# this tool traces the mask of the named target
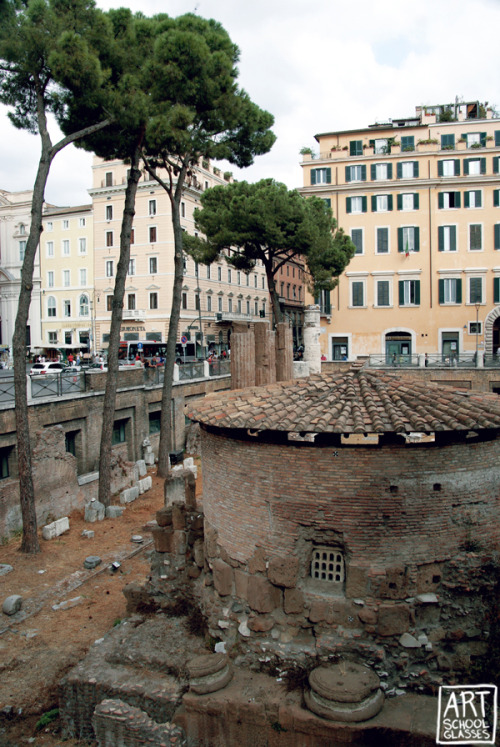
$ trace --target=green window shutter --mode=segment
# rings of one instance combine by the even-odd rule
[[[460,175],[460,159],[454,159],[454,175],[456,176]]]
[[[371,164],[370,168],[371,180],[374,181],[376,180],[376,166],[375,164]]]
[[[398,227],[398,252],[402,252],[404,251],[403,242],[403,231],[402,227]]]
[[[444,252],[444,227],[439,225],[438,230],[438,251],[442,252],[443,250]]]
[[[357,150],[357,141],[350,141],[350,156],[354,156],[358,155]]]
[[[485,159],[484,157],[480,159],[480,173],[482,174],[486,174],[486,157]]]
[[[369,146],[374,148],[375,146],[375,140],[373,139],[374,140],[369,140]]]
[[[470,159],[464,159],[463,164],[463,171],[464,175],[468,175],[469,173],[469,163]]]
[[[496,188],[493,192],[493,203],[494,207],[499,207],[500,205],[500,190]]]
[[[494,249],[496,250],[500,250],[500,224],[496,223],[498,224],[494,224]]]
[[[414,251],[416,252],[420,251],[419,229],[419,227],[418,226],[414,228]]]
[[[456,225],[450,226],[450,251],[456,251],[457,247],[456,236],[456,226],[454,226]]]
[[[414,193],[414,209],[419,209],[419,195],[418,193]]]
[[[482,194],[481,190],[476,190],[475,200],[476,202],[476,207],[482,207]]]
[[[495,277],[493,280],[494,285],[493,286],[494,303],[499,305],[500,301],[500,277]]]
[[[444,302],[444,279],[439,279],[439,304],[443,304]]]
[[[470,206],[470,200],[469,191],[465,191],[464,194],[464,207],[467,208]]]
[[[346,182],[350,182],[351,181],[351,177],[350,166],[346,166],[345,169],[345,180]]]
[[[362,196],[362,212],[365,213],[367,212],[367,198],[366,196]]]
[[[493,159],[493,172],[494,174],[498,174],[499,172],[499,168],[500,158],[497,156],[496,155]]]
[[[481,147],[486,147],[486,143],[487,133],[485,132],[481,132],[480,135],[480,141]]]
[[[310,173],[311,173],[311,185],[315,185],[316,183],[316,169],[312,169]]]
[[[413,162],[414,166],[414,174],[413,172],[414,177],[418,177],[419,175],[419,164],[418,160]]]
[[[415,280],[415,303],[416,305],[420,305],[420,280]]]
[[[392,163],[389,163],[387,167],[387,173],[388,179],[392,179],[393,170]]]
[[[362,181],[366,181],[366,165],[363,164],[361,167],[361,179]]]
[[[331,198],[323,198],[324,201],[329,208],[331,208]]]
[[[397,178],[400,179],[402,178],[402,163],[397,163]]]
[[[461,139],[465,140],[467,143],[467,133],[463,133],[461,137]]]
[[[462,303],[462,280],[457,278],[456,283],[456,302],[458,303]]]
[[[404,281],[400,280],[399,282],[398,280],[399,303],[400,307],[404,305]]]
[[[351,213],[351,199],[350,197],[346,197],[346,213]]]
[[[461,206],[461,193],[457,191],[457,192],[454,193],[455,206],[456,208],[460,208]]]
[[[372,212],[377,212],[377,199],[376,195],[372,195],[371,198],[371,208]]]
[[[397,208],[398,210],[402,210],[402,208],[403,198],[401,194],[398,194],[397,197]],[[497,190],[496,190],[497,192],[499,191]]]
[[[495,145],[496,147],[500,146],[500,130],[496,130],[494,134],[495,138]]]
[[[327,183],[331,183],[331,168],[327,168],[326,171],[326,181]]]
[[[388,196],[388,210],[391,211],[393,210],[393,195],[391,194],[389,195]]]
[[[443,163],[442,161],[438,161],[438,177],[442,177],[443,175]]]
[[[438,209],[443,209],[444,203],[444,197],[443,193],[438,193]]]

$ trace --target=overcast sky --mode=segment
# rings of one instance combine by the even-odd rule
[[[423,0],[415,1],[359,0],[355,3],[336,0],[192,0],[98,0],[96,4],[105,9],[125,5],[149,15],[164,11],[173,17],[191,11],[220,22],[240,49],[239,82],[257,104],[274,114],[277,142],[269,154],[257,158],[253,166],[238,173],[232,169],[237,178],[253,181],[270,176],[292,188],[302,186],[299,151],[302,146],[315,146],[315,133],[362,127],[372,123],[414,114],[415,105],[449,103],[457,96],[466,100],[481,100],[500,107],[499,75],[500,71],[500,0]],[[39,155],[39,138],[16,130],[6,116],[6,108],[0,108],[0,188],[13,191],[32,187]],[[66,148],[54,160],[46,192],[46,200],[58,205],[76,205],[91,202],[86,190],[91,186],[91,156],[73,148]]]

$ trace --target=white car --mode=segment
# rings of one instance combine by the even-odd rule
[[[49,374],[57,374],[62,372],[66,369],[66,365],[61,362],[54,362],[38,363],[34,363],[30,370],[30,375]]]

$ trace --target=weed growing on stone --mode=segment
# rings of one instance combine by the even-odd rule
[[[55,708],[42,715],[36,724],[35,729],[36,732],[39,731],[51,723],[56,719],[59,718],[59,708]]]

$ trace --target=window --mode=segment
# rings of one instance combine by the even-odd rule
[[[69,300],[64,300],[63,304],[64,308],[64,316],[67,317],[71,317],[71,301]]]
[[[85,227],[86,225],[86,218],[82,217],[80,218],[79,219],[79,227]]]
[[[86,268],[82,268],[79,272],[80,280],[80,286],[86,286],[87,284],[87,272]]]
[[[460,175],[460,159],[449,159],[438,161],[438,177],[449,177],[456,176]]]
[[[477,175],[486,173],[486,158],[472,158],[468,159],[464,159],[464,175]]]
[[[261,278],[261,286],[263,290],[265,289],[266,285],[266,279],[264,275]]]
[[[211,269],[210,265],[207,265],[206,268],[206,278],[209,279],[211,278]]]
[[[230,283],[231,283],[231,269],[228,269],[227,272],[227,282]]]
[[[367,200],[366,196],[358,196],[354,197],[346,197],[346,212],[354,214],[367,212]]]
[[[346,166],[345,172],[345,176],[346,182],[366,181],[366,165],[361,164],[359,165]]]
[[[105,237],[106,241],[106,246],[109,247],[113,246],[113,231],[106,231]]]
[[[63,240],[62,243],[62,252],[64,256],[69,256],[70,252],[70,241],[68,240]]]
[[[153,275],[157,274],[157,257],[150,257],[149,260],[149,272],[152,276]]]
[[[450,192],[442,192],[438,193],[438,209],[447,209],[460,208],[461,204],[461,197],[460,192],[456,191]]]
[[[86,238],[79,238],[79,253],[83,255],[86,254],[87,250]]]
[[[241,273],[239,270],[237,273],[237,284],[240,285],[241,283]]]
[[[242,304],[241,299],[238,299],[237,304],[237,310],[240,315],[242,312]]]
[[[390,152],[390,148],[388,145],[388,140],[385,138],[380,138],[369,142],[374,149],[374,154],[385,154]]]
[[[419,209],[419,193],[404,193],[397,195],[397,206],[398,210],[405,211],[415,210]]]
[[[258,277],[256,273],[254,276],[254,287],[257,288]]]
[[[468,148],[481,147],[486,147],[486,142],[487,132],[475,132],[473,133],[467,133],[461,136],[466,140],[466,145]]]
[[[67,345],[71,345],[72,343],[72,333],[69,331],[65,331],[64,334],[64,343]]]
[[[386,307],[390,306],[390,280],[376,280],[376,291],[377,307]]]
[[[46,244],[47,256],[49,257],[53,257],[54,255],[54,242],[52,241],[48,241]]]
[[[493,190],[493,206],[496,207],[500,207],[500,189],[497,189]]]
[[[113,186],[113,173],[111,172],[106,172],[105,175],[105,185],[106,187]]]
[[[450,150],[455,148],[455,134],[442,134],[441,137],[441,149]]]
[[[113,277],[114,275],[114,261],[112,260],[107,260],[105,266],[105,271],[106,277]]]
[[[49,271],[47,274],[47,284],[49,288],[54,287],[54,273],[53,271]]]
[[[111,205],[106,205],[105,214],[106,212],[106,219],[107,221],[111,221],[113,218],[113,206]]]
[[[221,312],[223,311],[223,300],[221,296],[219,296],[218,299],[218,311]]]
[[[438,226],[438,251],[442,252],[457,251],[457,230],[456,225]]]
[[[218,281],[221,281],[222,279],[222,270],[221,266],[218,266],[217,271],[217,277]]]
[[[228,312],[231,313],[232,311],[232,300],[230,297],[228,300]]]
[[[200,295],[197,293],[195,293],[195,310],[199,311],[201,309],[200,302]]]
[[[211,295],[207,295],[207,311],[210,312],[212,311],[212,299]]]
[[[401,139],[401,152],[406,152],[415,150],[414,136],[402,136]]]
[[[250,315],[250,301],[246,301],[246,314],[249,315]]]
[[[156,292],[151,292],[149,295],[149,308],[153,310],[159,309],[158,308],[158,293]]]
[[[317,168],[311,170],[311,185],[320,184],[327,184],[331,183],[331,168]]]
[[[23,240],[19,242],[19,259],[21,263],[22,261],[23,263],[25,254],[27,241]]]
[[[65,287],[69,287],[70,285],[70,271],[68,270],[64,270],[63,273],[63,286]]]
[[[112,311],[113,301],[113,295],[107,295],[106,298],[106,309],[109,313],[110,312]]]
[[[399,283],[399,306],[415,306],[420,304],[420,280],[401,280]]]
[[[160,433],[161,427],[161,411],[160,410],[149,413],[149,434]]]
[[[56,300],[53,296],[49,296],[47,300],[47,316],[50,317],[56,317]]]
[[[311,570],[311,576],[313,579],[322,580],[332,583],[343,583],[345,574],[344,567],[344,560],[342,552],[340,550],[327,547],[319,547],[313,549],[312,553]]]
[[[47,227],[47,231],[53,231],[53,223],[52,221],[48,221],[46,225]]]
[[[183,291],[181,299],[182,305],[182,309],[187,309],[187,293]]]
[[[393,210],[393,198],[390,194],[388,195],[372,195],[371,202],[372,212],[385,212]]]
[[[351,307],[364,307],[364,281],[352,281],[351,286]]]
[[[384,253],[384,254],[389,252],[389,227],[378,227],[376,230],[376,254]]]
[[[493,301],[496,305],[500,304],[500,277],[494,277],[493,280]]]
[[[57,336],[57,332],[53,331],[55,332],[48,332],[48,340],[49,344],[57,344],[58,340]]]
[[[150,226],[149,229],[149,242],[154,244],[157,240],[157,230],[156,226]]]
[[[358,156],[363,155],[363,141],[361,140],[354,140],[349,143],[350,156]]]
[[[135,258],[131,258],[129,261],[128,271],[128,275],[135,275]]]
[[[112,445],[126,442],[126,420],[119,420],[114,422],[112,434]]]
[[[329,290],[320,290],[315,297],[315,304],[320,305],[320,313],[324,315],[331,315],[331,294]]]
[[[462,302],[462,281],[458,278],[445,278],[443,279],[439,279],[439,304],[458,304]]]
[[[469,224],[469,251],[478,251],[482,250],[482,224]]]
[[[406,253],[419,251],[419,227],[413,226],[407,227],[398,227],[398,252],[402,252]]]
[[[482,277],[469,277],[469,304],[479,304],[483,302],[482,283]]]
[[[407,162],[399,162],[397,165],[397,179],[417,178],[419,175],[419,165],[417,161],[409,161]]]
[[[82,294],[79,299],[79,314],[81,317],[85,317],[89,316],[89,299],[87,295],[83,294]]]
[[[392,164],[388,163],[382,163],[378,164],[371,164],[371,179],[375,181],[382,180],[392,179]]]
[[[62,226],[63,230],[68,230],[69,228],[69,220],[63,220],[62,222]]]
[[[351,231],[351,239],[356,248],[355,254],[363,254],[363,229],[359,228],[352,228]]]
[[[494,225],[494,249],[496,250],[500,250],[500,224],[498,223]]]
[[[258,301],[255,301],[254,304],[254,315],[257,316],[258,316]]]
[[[149,216],[155,216],[156,214],[156,199],[150,199],[148,204],[148,208]]]
[[[128,310],[135,310],[136,308],[136,298],[135,293],[129,293],[127,297],[127,306]]]
[[[482,190],[471,190],[464,192],[464,208],[482,208]]]

